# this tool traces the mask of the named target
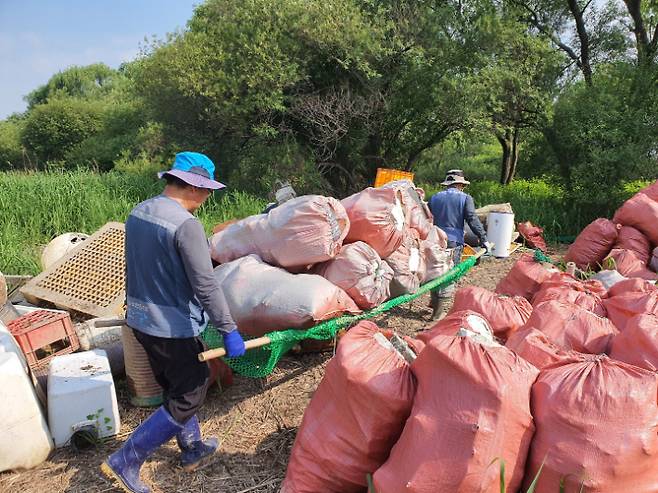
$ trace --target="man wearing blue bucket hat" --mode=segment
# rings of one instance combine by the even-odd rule
[[[485,246],[487,241],[485,230],[475,212],[474,202],[471,196],[464,192],[464,188],[471,183],[464,178],[464,172],[458,169],[448,170],[445,180],[440,184],[446,187],[444,191],[434,194],[430,199],[428,205],[434,217],[434,224],[443,230],[448,238],[448,247],[453,248],[453,261],[455,265],[460,262],[464,244],[464,223],[466,222],[478,237],[481,246]],[[450,285],[445,288],[431,291],[431,306],[433,310],[432,319],[439,320],[445,316],[448,304],[454,293],[454,285]]]
[[[204,153],[182,152],[176,155],[172,168],[157,175],[167,181],[163,193],[137,205],[130,214],[125,225],[127,324],[146,351],[154,376],[163,389],[163,405],[137,428],[119,450],[108,457],[101,467],[104,474],[117,481],[125,491],[143,493],[151,491],[139,478],[140,467],[151,453],[175,436],[181,451],[181,462],[184,469],[190,471],[215,452],[218,446],[217,438],[202,439],[196,414],[205,399],[209,381],[209,371],[206,363],[199,362],[198,353],[206,349],[199,336],[209,321],[222,332],[228,357],[236,357],[245,353],[245,346],[230,313],[222,290],[215,279],[206,236],[203,227],[193,214],[206,200],[211,192],[226,187],[214,179],[215,165]]]

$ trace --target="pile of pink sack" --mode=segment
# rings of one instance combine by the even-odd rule
[[[405,341],[415,354],[411,359],[403,357],[373,322],[362,322],[340,339],[335,357],[328,364],[326,373],[306,410],[293,447],[281,491],[285,493],[365,493],[370,483],[378,493],[457,491],[500,491],[500,463],[504,463],[507,472],[503,483],[508,491],[517,491],[523,482],[527,459],[535,427],[530,408],[531,388],[540,371],[496,340],[492,328],[483,317],[471,311],[454,312],[418,337]]]
[[[407,179],[390,183],[378,188],[368,188],[342,200],[318,195],[311,195],[294,198],[265,213],[217,225],[210,240],[211,257],[217,263],[216,276],[225,290],[230,310],[239,326],[250,335],[258,335],[273,330],[309,327],[318,322],[347,313],[352,314],[375,307],[392,297],[417,291],[421,285],[444,274],[452,268],[452,258],[445,233],[433,224],[433,218],[423,199],[424,192]]]
[[[390,347],[374,323],[361,323],[339,341],[337,353],[306,412],[293,447],[282,491],[286,493],[322,492],[401,493],[528,491],[532,484],[537,493],[623,491],[658,492],[658,287],[643,278],[620,279],[608,286],[596,279],[567,274],[554,265],[523,254],[493,291],[471,285],[457,290],[454,303],[448,315],[407,341],[418,356],[407,362]]]
[[[561,490],[590,492],[631,490],[643,492],[658,491],[658,401],[658,289],[653,283],[642,278],[619,279],[608,287],[594,278],[584,279],[560,271],[553,265],[537,261],[529,254],[520,258],[492,292],[479,288],[464,288],[456,293],[455,305],[445,320],[459,318],[466,312],[488,321],[496,339],[540,372],[531,388],[530,405],[535,431],[529,446],[521,492],[526,491],[536,478],[535,492],[546,493]],[[602,242],[589,242],[590,252],[598,248],[597,257],[602,258],[608,255],[604,250],[614,244],[637,248],[640,244],[649,247],[635,232],[622,240],[614,234],[628,227],[615,225],[599,220],[589,231],[601,224],[607,246],[603,249]]]
[[[614,269],[627,278],[639,278],[653,281],[658,280],[658,192],[658,181],[642,190],[628,200],[617,210],[612,219],[600,218],[595,220],[582,231],[568,250],[564,260],[574,262],[579,269],[596,271],[604,267]]]

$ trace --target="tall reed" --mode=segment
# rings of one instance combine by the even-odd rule
[[[163,183],[150,176],[115,172],[100,174],[87,171],[50,171],[46,172],[12,172],[0,173],[0,272],[14,274],[37,274],[40,270],[39,258],[41,249],[54,237],[65,232],[78,232],[91,234],[108,221],[124,222],[131,209],[139,202],[162,191]],[[209,233],[213,225],[228,219],[245,217],[263,210],[266,201],[241,192],[216,192],[199,212],[199,217]]]

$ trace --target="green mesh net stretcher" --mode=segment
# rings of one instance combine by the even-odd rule
[[[339,331],[353,325],[359,321],[375,317],[400,305],[411,301],[430,291],[444,287],[455,282],[466,274],[475,264],[482,253],[470,257],[460,263],[443,275],[421,286],[417,292],[400,296],[387,301],[370,310],[354,315],[342,316],[325,321],[308,329],[291,329],[271,332],[264,335],[271,340],[269,344],[249,350],[242,356],[238,358],[225,358],[226,363],[236,372],[247,377],[261,378],[270,374],[273,370],[282,356],[300,341],[305,339],[326,340],[334,338]],[[209,348],[214,349],[223,347],[222,336],[216,328],[210,326],[202,333],[202,337]]]

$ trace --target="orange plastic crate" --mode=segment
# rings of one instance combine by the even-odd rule
[[[50,361],[54,356],[71,353],[79,349],[79,342],[68,313],[58,313],[45,310],[39,310],[24,315],[10,322],[7,326],[25,355],[30,368],[36,368]]]
[[[397,169],[378,168],[377,171],[374,187],[379,187],[389,182],[398,180],[407,179],[413,181],[415,173]]]

